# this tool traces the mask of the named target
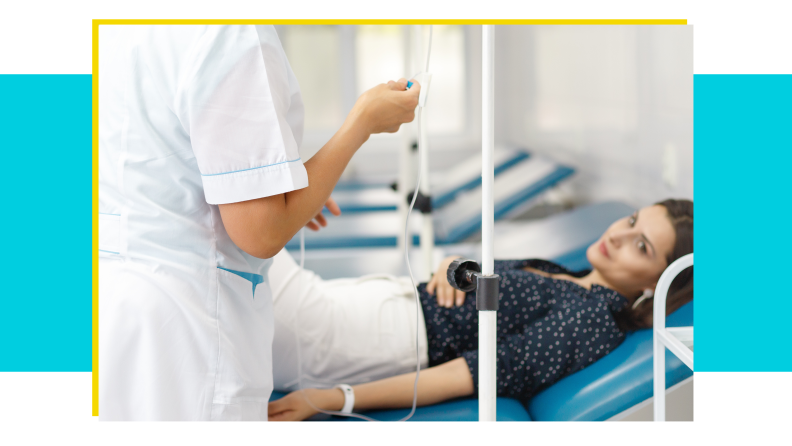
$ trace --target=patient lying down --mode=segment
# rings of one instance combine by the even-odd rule
[[[344,394],[333,386],[342,383],[353,385],[355,396],[354,411],[410,407],[414,398],[416,330],[419,338],[418,352],[421,362],[417,404],[421,406],[478,394],[478,324],[474,293],[459,292],[447,284],[445,271],[455,256],[442,261],[430,282],[418,285],[421,303],[417,322],[415,300],[409,279],[384,275],[324,281],[310,271],[302,271],[286,252],[279,253],[270,271],[276,325],[273,352],[275,390],[292,390],[307,386],[305,393],[295,391],[269,405],[269,420],[303,420],[317,413],[304,397],[323,410],[340,410],[344,404]],[[693,203],[686,200],[666,200],[615,222],[585,252],[593,270],[573,272],[551,262],[537,259],[495,261],[495,273],[501,275],[497,329],[497,394],[526,402],[538,391],[600,359],[619,345],[629,330],[652,327],[652,292],[665,268],[675,260],[693,251]],[[679,275],[672,285],[667,300],[668,315],[692,299],[692,267]]]

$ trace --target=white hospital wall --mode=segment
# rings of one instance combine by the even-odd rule
[[[691,26],[539,26],[505,25],[496,27],[496,141],[499,145],[523,147],[576,167],[577,173],[550,197],[578,204],[614,199],[639,207],[671,196],[693,198],[693,35]],[[294,54],[293,46],[300,42],[283,38],[304,92],[306,102],[321,103],[329,85],[342,84],[334,89],[333,114],[322,108],[306,114],[306,133],[302,150],[305,159],[317,151],[332,135],[359,92],[342,89],[356,84],[355,58],[343,51],[322,50],[326,57],[318,60],[314,40],[303,46],[305,54]],[[480,156],[481,102],[481,26],[465,26],[464,101],[449,101],[447,97],[430,95],[429,111],[442,115],[464,106],[467,119],[463,130],[452,133],[429,131],[431,170],[440,171],[471,156]],[[398,135],[374,135],[354,157],[343,177],[392,181],[397,177],[398,154],[402,141]],[[302,38],[321,39],[324,46],[355,40],[357,28],[348,25],[334,42],[314,34]],[[440,39],[433,51],[434,68],[439,70],[443,46]],[[333,57],[340,59],[335,69],[316,69]],[[445,77],[438,74],[432,83],[442,88]],[[335,71],[348,73],[340,76],[327,74]]]
[[[500,143],[525,147],[539,153],[544,153],[577,169],[577,174],[564,189],[576,204],[613,199],[641,206],[669,197],[693,198],[693,31],[691,26],[498,26],[496,34],[496,139]]]
[[[415,56],[417,68],[404,68],[405,50],[411,42],[406,38],[412,31],[412,26],[390,25],[350,25],[304,26],[278,25],[276,27],[301,88],[306,107],[304,139],[300,152],[304,160],[310,158],[332,137],[361,93],[380,82],[410,76],[423,69],[426,60],[425,47]],[[430,151],[430,167],[436,171],[441,171],[471,156],[478,156],[480,152],[481,63],[480,54],[481,26],[436,25],[434,29],[430,69],[435,74],[426,111]],[[392,181],[398,177],[399,154],[404,144],[402,135],[378,134],[372,136],[352,159],[344,173],[343,179],[383,180]],[[424,45],[427,44],[429,28],[424,26]],[[416,132],[415,123],[406,126],[412,134]]]

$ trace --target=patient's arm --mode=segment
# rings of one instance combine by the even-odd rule
[[[450,399],[472,395],[474,391],[474,383],[465,359],[460,357],[449,362],[421,371],[419,379],[417,406],[434,404]],[[412,406],[415,373],[409,373],[373,382],[353,386],[355,397],[354,412],[373,409],[404,408]],[[269,403],[269,421],[296,421],[303,420],[317,413],[308,403],[301,391],[296,391],[279,400]],[[306,389],[305,393],[315,406],[325,410],[339,411],[343,407],[344,397],[341,389]]]

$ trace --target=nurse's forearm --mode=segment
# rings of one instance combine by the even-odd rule
[[[286,210],[293,218],[290,222],[290,227],[295,233],[312,219],[323,207],[352,157],[362,145],[369,138],[369,134],[353,121],[347,120],[340,130],[312,157],[304,164],[308,175],[309,187],[284,194]]]
[[[350,115],[342,127],[305,165],[308,176],[309,187],[282,194],[243,202],[220,205],[221,218],[230,237],[239,248],[253,256],[261,258],[271,258],[284,247],[287,242],[321,210],[351,158],[368,138],[369,134],[354,115]]]
[[[434,404],[451,399],[472,395],[474,391],[474,384],[466,361],[462,358],[458,358],[449,362],[421,371],[418,384],[418,392],[417,405],[421,406]],[[354,411],[377,409],[400,408],[411,407],[413,399],[415,373],[409,373],[390,378],[354,386],[355,400]],[[322,400],[326,410],[339,410],[343,407],[344,401],[343,393],[338,389],[328,389],[326,395]]]

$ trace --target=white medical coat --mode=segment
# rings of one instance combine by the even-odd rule
[[[235,246],[224,229],[217,204],[238,202],[287,192],[308,186],[307,175],[298,152],[302,137],[303,105],[298,86],[273,26],[113,26],[101,25],[99,31],[99,413],[100,419],[229,420],[267,420],[267,402],[272,390],[271,348],[274,327],[267,273],[271,261],[251,257]]]

